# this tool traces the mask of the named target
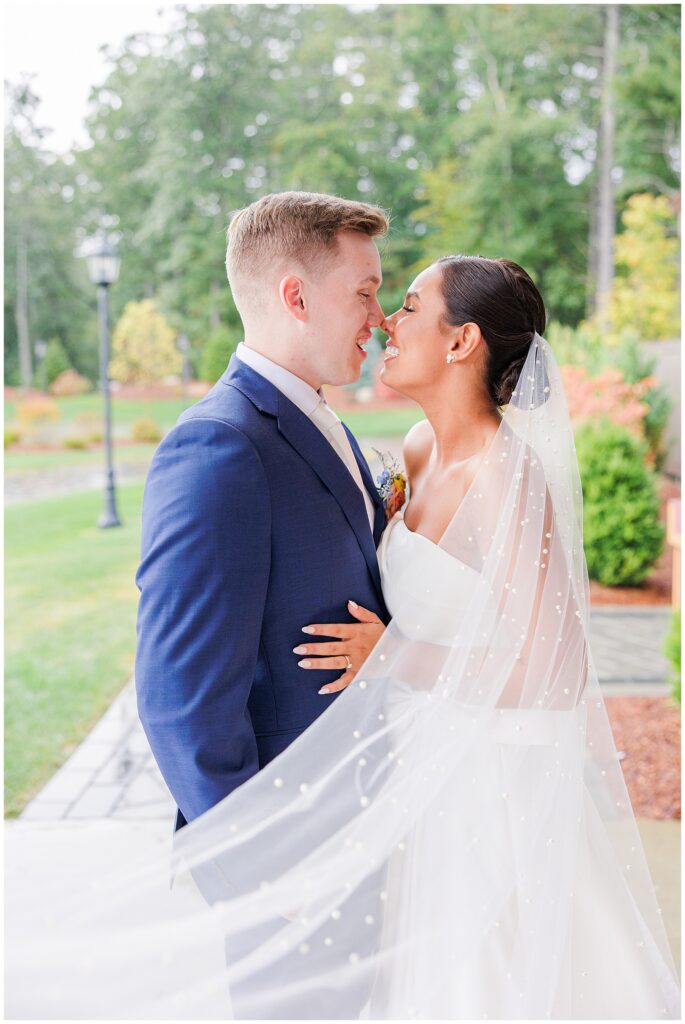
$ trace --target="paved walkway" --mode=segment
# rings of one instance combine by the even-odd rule
[[[100,464],[89,464],[78,466],[65,466],[9,473],[4,477],[4,504],[8,506],[85,491],[105,489],[105,472]],[[116,484],[126,484],[145,481],[149,464],[141,461],[126,461],[115,456]]]

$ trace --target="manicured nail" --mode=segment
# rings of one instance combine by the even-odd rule
[[[324,694],[322,695],[328,694],[331,692],[329,688],[325,686],[318,691],[319,694]]]
[[[307,649],[305,645],[299,645],[293,649],[293,653],[298,654],[307,654]]]
[[[348,602],[351,607],[356,608],[358,607],[357,603],[355,601],[351,600]]]
[[[305,659],[298,662],[298,666],[304,668],[308,668],[312,665],[310,661]]]
[[[306,626],[302,628],[302,631],[308,634],[313,634],[316,632],[315,631],[314,627],[310,626]]]

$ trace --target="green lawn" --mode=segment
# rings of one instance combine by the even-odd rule
[[[174,424],[182,411],[195,401],[179,398],[149,400],[113,399],[113,420],[115,435],[128,437],[131,422],[140,418],[151,418],[165,431]],[[380,411],[367,411],[363,409],[342,412],[341,416],[355,434],[375,436],[401,436],[416,422],[423,417],[422,411],[415,406],[391,406]],[[60,410],[60,419],[57,423],[73,423],[80,415],[102,416],[102,399],[98,393],[92,394],[70,398],[54,399]],[[5,401],[5,424],[13,424],[16,416],[16,402]]]
[[[377,411],[346,411],[338,413],[357,438],[403,437],[414,424],[425,417],[423,411],[417,406],[392,408]]]
[[[126,428],[122,432],[126,436],[131,422],[140,418],[151,418],[165,430],[170,428],[184,409],[194,403],[194,399],[186,399],[181,397],[145,400],[135,399],[118,399],[114,397],[112,402],[114,427]],[[73,397],[52,399],[60,409],[60,419],[56,422],[71,423],[79,416],[92,415],[102,417],[102,397],[98,391],[89,394]],[[5,424],[12,424],[15,420],[17,403],[13,401],[5,401]]]
[[[403,437],[413,424],[424,417],[422,411],[416,406],[392,406],[378,411],[357,410],[341,411],[341,418],[358,438]],[[130,425],[135,419],[149,418],[155,421],[164,432],[171,428],[184,408],[193,403],[180,398],[144,400],[115,399],[113,405],[114,438],[130,438]],[[5,473],[40,471],[53,468],[96,465],[103,460],[102,448],[71,450],[56,446],[53,450],[20,451],[10,448],[5,452]],[[100,416],[102,412],[101,398],[97,393],[73,398],[57,399],[61,414],[56,426],[72,423],[81,415],[87,414]],[[115,466],[118,461],[148,463],[156,446],[152,444],[117,446],[115,453]],[[16,413],[16,402],[5,402],[5,423],[12,424]],[[56,436],[55,445],[61,444]]]
[[[88,466],[99,466],[104,464],[104,455],[102,447],[85,450],[66,450],[18,451],[11,448],[5,452],[5,474],[24,472],[41,471],[46,469]],[[156,448],[156,444],[138,444],[115,447],[115,468],[117,462],[138,463],[145,466],[149,463]]]
[[[135,648],[135,617],[138,598],[133,576],[138,562],[142,484],[119,488],[119,507],[124,527],[101,531],[94,525],[101,511],[102,494],[89,492],[6,508],[5,533],[6,620],[5,625],[5,757],[6,815],[18,815],[30,796],[49,778],[105,710],[130,676]]]

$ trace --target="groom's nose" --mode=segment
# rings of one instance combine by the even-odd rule
[[[367,321],[369,325],[373,327],[381,325],[384,320],[384,313],[377,299],[375,299],[369,310]]]

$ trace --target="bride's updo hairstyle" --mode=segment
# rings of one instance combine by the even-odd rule
[[[546,313],[543,300],[534,282],[522,267],[508,259],[490,259],[478,256],[449,255],[435,261],[442,267],[442,290],[445,307],[445,321],[451,326],[460,326],[469,322],[477,324],[486,343],[488,352],[486,383],[489,395],[497,406],[509,405],[535,333],[543,335],[546,324]]]

